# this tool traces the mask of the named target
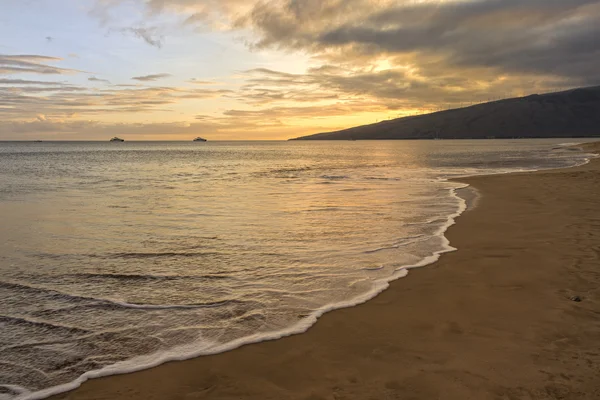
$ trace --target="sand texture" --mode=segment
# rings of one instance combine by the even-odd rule
[[[52,399],[161,399],[335,400],[350,399],[380,400],[389,399],[418,400],[425,399],[462,400],[600,399],[600,161],[593,161],[588,165],[570,169],[463,179],[478,189],[481,195],[477,207],[463,214],[446,234],[458,251],[443,255],[438,263],[410,272],[407,278],[398,280],[385,292],[363,305],[327,313],[307,333],[269,342],[246,346],[227,353],[167,364],[146,371],[88,381],[77,390],[57,396]],[[581,296],[581,303],[570,300],[571,296]]]

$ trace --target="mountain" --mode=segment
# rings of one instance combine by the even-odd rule
[[[600,86],[596,86],[540,95],[536,94],[524,97],[507,99],[423,115],[395,119],[333,132],[323,133],[300,137],[292,140],[348,140],[413,139],[459,139],[584,137],[600,136]]]

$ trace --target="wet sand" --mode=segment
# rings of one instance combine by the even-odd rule
[[[327,313],[307,333],[273,341],[250,345],[222,354],[167,364],[141,372],[92,380],[75,390],[51,399],[239,399],[258,400],[281,399],[325,400],[364,399],[370,400],[473,399],[531,400],[536,399],[600,399],[600,159],[581,167],[532,173],[461,179],[479,190],[481,195],[476,208],[464,213],[446,235],[458,251],[443,255],[439,262],[421,269],[412,270],[407,278],[398,280],[385,292],[363,305]],[[581,303],[570,300],[571,296],[581,296]],[[600,145],[594,143],[591,150],[600,151]]]

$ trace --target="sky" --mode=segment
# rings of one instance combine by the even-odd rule
[[[503,98],[600,84],[600,0],[119,0],[0,0],[0,140],[107,140],[114,135],[130,140],[190,140],[198,135],[211,140],[268,140],[294,137]]]

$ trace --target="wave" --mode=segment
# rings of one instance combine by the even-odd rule
[[[369,267],[363,268],[363,270],[368,271],[376,271],[384,269],[386,267],[383,265],[376,267]]]
[[[562,149],[566,148],[580,145],[586,142],[567,142],[565,143],[561,143],[556,146],[558,147],[555,147],[551,150],[558,149]]]
[[[304,212],[323,212],[338,211],[342,211],[343,209],[344,208],[336,207],[324,207],[320,208],[316,208],[304,210]]]
[[[123,258],[127,259],[136,258],[142,259],[151,258],[182,257],[200,257],[205,256],[216,255],[219,253],[211,252],[125,252],[121,253],[117,253],[100,256],[96,257],[109,258]]]
[[[218,307],[227,305],[232,304],[241,304],[245,302],[237,299],[226,299],[228,300],[190,304],[169,304],[165,305],[159,304],[145,304],[122,302],[114,300],[105,301],[118,306],[135,309],[155,310],[178,309],[190,309],[207,308]]]
[[[0,389],[4,389],[5,390],[0,390],[0,400],[5,399],[4,394],[22,396],[30,394],[31,392],[25,388],[22,387],[17,385],[1,384],[0,385]]]
[[[83,257],[109,259],[138,259],[161,258],[182,258],[203,257],[217,255],[220,253],[212,252],[174,252],[124,252],[101,254],[67,254],[39,253],[34,254],[37,258],[44,259],[57,259],[73,257]]]
[[[436,218],[429,219],[423,222],[407,223],[403,224],[406,226],[410,226],[429,225],[438,222],[442,221],[446,218],[442,217],[434,217]]]
[[[300,172],[309,171],[315,169],[312,167],[299,167],[295,168],[286,168],[274,169],[267,172],[276,174],[281,173],[287,173]]]
[[[77,300],[84,301],[93,301],[91,302],[101,301],[110,302],[110,300],[100,299],[93,297],[91,297],[67,293],[56,290],[28,284],[20,282],[19,283],[15,282],[0,281],[0,287],[9,288],[9,289],[25,291],[41,294],[47,297],[54,299],[69,301]]]
[[[400,247],[415,243],[427,239],[421,239],[426,235],[421,234],[417,235],[403,238],[397,242],[391,245],[387,246],[380,247],[372,250],[368,250],[364,251],[365,254],[369,254],[376,253],[382,251],[396,249],[400,248]]]
[[[277,176],[286,178],[293,177],[295,178],[297,175],[295,174],[311,171],[316,168],[307,166],[305,167],[278,168],[257,172],[252,173],[252,176],[260,177],[264,177]]]
[[[46,321],[41,321],[24,317],[18,317],[0,314],[0,322],[4,324],[36,326],[45,329],[58,329],[62,330],[67,331],[71,333],[83,334],[90,333],[90,331],[83,329],[75,327],[67,326]]]
[[[387,250],[397,249],[401,246],[397,244],[395,245],[381,247],[371,250],[364,251],[365,254],[371,254]]]
[[[402,179],[395,177],[365,177],[365,179],[370,180],[389,181],[399,181]]]
[[[188,280],[197,280],[230,279],[231,275],[221,274],[189,275],[163,275],[141,274],[124,274],[102,273],[72,273],[74,274],[63,275],[63,276],[87,278],[90,279],[110,279],[126,281],[165,281]]]
[[[133,303],[112,299],[100,298],[67,293],[52,289],[21,283],[8,282],[4,281],[0,281],[0,287],[38,292],[48,297],[70,301],[77,300],[91,302],[81,306],[93,307],[96,306],[105,306],[120,307],[134,309],[159,310],[170,309],[192,309],[217,307],[232,304],[240,304],[245,302],[238,299],[228,299],[212,302],[208,302],[189,304],[153,304]]]

